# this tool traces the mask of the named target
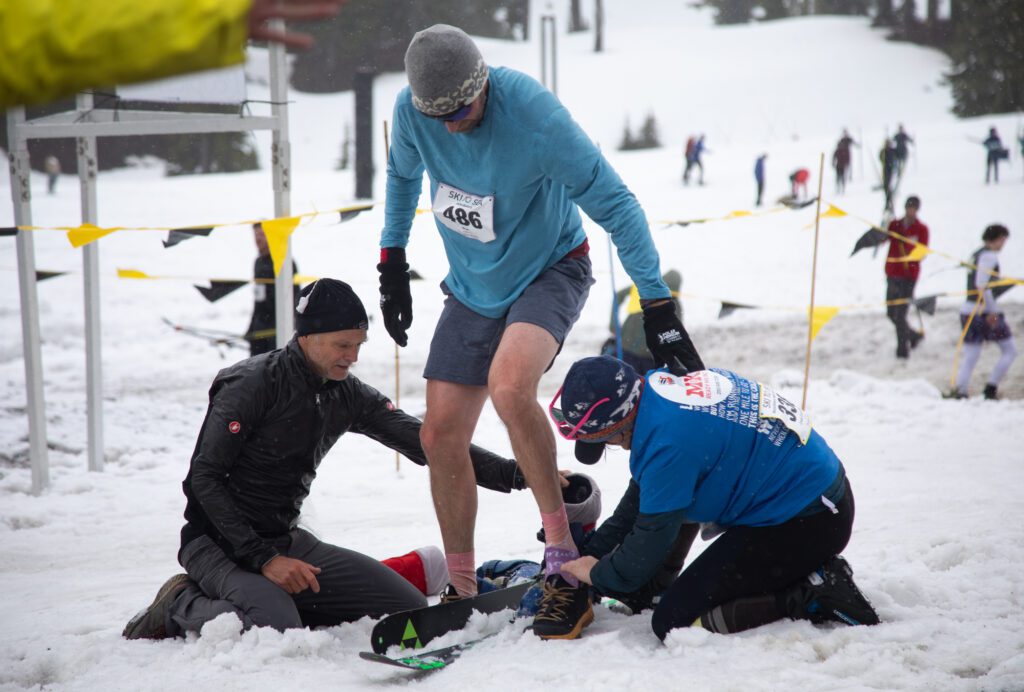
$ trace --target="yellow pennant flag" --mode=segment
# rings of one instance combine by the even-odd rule
[[[826,211],[821,214],[820,218],[840,218],[849,215],[844,211],[830,203],[829,207]]]
[[[262,222],[262,226],[266,236],[273,263],[275,277],[281,271],[287,251],[288,239],[300,221],[301,217],[290,217],[270,219]]]
[[[822,328],[839,313],[840,308],[833,306],[820,306],[813,309],[811,316],[811,340],[815,339]]]
[[[78,248],[93,242],[98,239],[121,229],[121,227],[105,228],[101,228],[91,224],[82,224],[81,226],[67,230],[67,237],[73,248]]]
[[[642,310],[638,288],[634,284],[631,288],[627,305],[627,314],[631,315],[633,314],[640,313]]]
[[[932,252],[928,247],[922,244],[916,244],[913,248],[910,253],[898,258],[891,258],[887,259],[887,262],[919,262]]]
[[[117,271],[118,278],[123,279],[151,279],[156,278],[141,271],[133,269],[124,269],[118,268]]]

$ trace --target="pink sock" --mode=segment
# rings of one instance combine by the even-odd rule
[[[477,587],[475,567],[475,550],[461,553],[445,553],[450,581],[459,595],[465,597],[477,595]]]
[[[545,555],[545,570],[546,576],[560,575],[568,582],[574,586],[579,585],[575,577],[560,571],[563,564],[579,557],[578,549],[572,539],[564,504],[559,510],[549,513],[541,513],[546,538]]]
[[[572,541],[565,506],[561,505],[555,512],[547,513],[541,512],[542,524],[545,532],[546,542],[546,546],[557,546],[576,549],[576,547]]]

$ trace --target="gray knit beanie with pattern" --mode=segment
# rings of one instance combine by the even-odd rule
[[[415,34],[406,52],[405,63],[407,77],[411,88],[413,105],[421,112],[429,116],[441,116],[450,114],[476,99],[483,90],[488,76],[488,68],[478,48],[469,36],[459,28],[444,24],[437,24]]]

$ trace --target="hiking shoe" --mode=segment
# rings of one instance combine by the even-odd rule
[[[540,603],[532,625],[533,633],[543,639],[574,639],[580,636],[582,630],[592,622],[594,617],[589,588],[585,583],[576,588],[559,575],[552,575],[545,580]]]
[[[969,398],[967,394],[955,388],[944,394],[941,396],[945,399],[954,399],[956,400],[965,399]]]
[[[156,640],[169,638],[166,625],[169,608],[175,599],[191,581],[187,574],[182,573],[173,576],[164,583],[159,590],[153,602],[146,608],[138,612],[127,624],[122,633],[123,637],[130,640],[141,639],[149,639]]]
[[[983,392],[984,399],[989,400],[998,400],[997,389],[997,385],[987,384],[984,389]]]
[[[910,341],[910,349],[916,349],[921,342],[924,338],[924,333],[916,330],[912,330],[909,337]]]
[[[440,595],[440,602],[441,604],[453,602],[460,600],[462,600],[463,596],[459,595],[453,585],[450,582],[445,589]]]
[[[873,625],[879,623],[879,618],[870,603],[857,588],[852,578],[853,572],[846,560],[839,556],[834,556],[786,593],[786,608],[789,616],[795,619],[805,619],[817,624],[831,621],[851,625]]]

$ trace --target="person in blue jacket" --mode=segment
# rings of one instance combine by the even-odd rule
[[[761,206],[765,181],[765,161],[767,157],[767,154],[761,154],[756,160],[754,170],[754,175],[757,187],[756,206]]]
[[[562,436],[576,441],[576,458],[583,463],[596,463],[608,443],[630,450],[631,483],[613,518],[601,525],[584,545],[584,556],[562,567],[603,594],[633,592],[651,578],[681,535],[692,540],[700,523],[705,537],[722,534],[672,582],[660,598],[652,616],[653,631],[662,639],[674,628],[698,625],[719,633],[739,631],[787,617],[858,624],[877,624],[877,614],[852,581],[852,570],[839,554],[849,542],[854,516],[854,496],[840,460],[798,407],[765,385],[721,369],[699,370],[680,376],[661,368],[640,376],[627,364],[606,356],[582,359],[571,367],[549,410]]]
[[[545,532],[546,585],[533,632],[544,638],[572,638],[579,632],[565,629],[560,614],[562,601],[585,602],[587,589],[560,574],[561,564],[579,556],[568,527],[555,464],[555,440],[537,399],[538,380],[556,357],[593,284],[587,241],[578,207],[611,234],[624,268],[640,290],[646,339],[658,364],[680,363],[687,368],[700,367],[700,358],[674,310],[643,209],[598,149],[555,96],[530,77],[513,69],[488,67],[475,43],[459,28],[438,24],[415,34],[404,57],[409,86],[398,93],[393,116],[393,138],[388,158],[384,230],[381,237],[380,284],[383,323],[396,343],[405,347],[413,317],[406,248],[426,172],[429,178],[430,204],[450,267],[440,287],[446,299],[432,339],[426,365],[426,414],[420,438],[430,463],[432,492],[455,598],[476,593],[474,549],[476,494],[468,447],[484,403],[489,397],[509,433],[511,445],[537,502]]]

